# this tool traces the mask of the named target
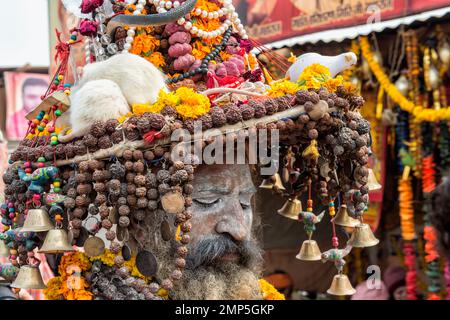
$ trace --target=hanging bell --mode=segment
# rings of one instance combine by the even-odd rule
[[[21,230],[23,232],[43,232],[48,231],[53,229],[54,227],[50,219],[46,210],[40,209],[30,209],[25,220],[23,227]]]
[[[317,243],[315,240],[305,240],[302,244],[299,254],[297,254],[296,258],[303,261],[317,261],[321,260],[321,253]]]
[[[0,257],[9,257],[9,250],[4,241],[2,240],[0,240]]]
[[[370,191],[380,190],[382,187],[382,185],[378,182],[374,173],[373,169],[369,168],[368,170],[369,172],[367,185]]]
[[[332,283],[330,287],[327,291],[328,294],[338,296],[352,295],[356,293],[356,291],[351,284],[349,278],[344,274],[338,274],[334,276]]]
[[[369,247],[377,245],[379,241],[374,235],[369,225],[367,224],[362,223],[358,225],[356,225],[354,230],[350,239],[349,240],[349,244],[354,247],[358,248],[362,248]]]
[[[395,86],[400,93],[404,96],[407,96],[409,92],[410,87],[409,82],[405,74],[402,74],[395,83]]]
[[[302,210],[302,206],[301,201],[296,198],[293,199],[288,199],[281,209],[280,208],[277,212],[282,216],[293,220],[298,220],[298,216],[299,214]]]
[[[448,42],[446,40],[443,45],[439,47],[438,52],[440,58],[444,65],[446,65],[450,64],[450,46]]]
[[[40,253],[55,254],[74,251],[73,247],[70,244],[68,240],[68,236],[67,232],[63,229],[53,229],[48,232],[41,248],[38,252]]]
[[[25,289],[45,289],[46,287],[43,280],[38,266],[23,265],[25,266],[20,267],[18,275],[14,281],[11,285],[12,288]]]
[[[349,216],[347,209],[347,206],[343,204],[338,211],[336,215],[332,220],[335,224],[340,226],[353,228],[354,227],[359,224],[360,224],[360,221]]]
[[[262,183],[258,188],[267,189],[273,190],[272,189],[276,188],[280,190],[285,190],[285,188],[282,183],[280,175],[278,173],[273,176],[267,179],[264,179]]]

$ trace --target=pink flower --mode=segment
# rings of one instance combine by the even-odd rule
[[[103,5],[104,0],[83,0],[81,6],[80,5],[81,11],[84,15],[85,14],[91,13],[97,8]]]
[[[81,21],[79,30],[82,35],[85,36],[92,36],[96,35],[97,31],[98,24],[96,22],[88,20],[89,19],[85,19]]]

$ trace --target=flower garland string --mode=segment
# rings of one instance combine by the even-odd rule
[[[372,71],[382,87],[392,100],[404,110],[412,114],[421,122],[437,122],[435,121],[450,119],[450,107],[439,109],[441,110],[427,109],[410,101],[400,93],[393,83],[389,79],[389,78],[374,58],[373,54],[371,51],[369,42],[367,37],[360,37],[361,50],[364,57],[367,61]]]

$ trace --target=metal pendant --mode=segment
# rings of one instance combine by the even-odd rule
[[[136,266],[140,273],[143,275],[148,277],[153,276],[157,273],[158,268],[158,264],[155,256],[152,252],[145,250],[141,250],[138,254],[136,258]]]
[[[94,236],[87,239],[84,244],[84,250],[86,254],[90,257],[95,257],[100,255],[104,253],[105,249],[105,244],[104,242],[101,238]]]
[[[122,248],[122,256],[125,261],[127,261],[131,260],[132,256],[132,254],[131,249],[125,242]]]
[[[164,241],[170,241],[172,238],[173,240],[173,232],[171,229],[170,223],[169,223],[167,219],[164,219],[161,224],[160,228],[161,236]]]

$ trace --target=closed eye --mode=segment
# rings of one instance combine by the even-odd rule
[[[210,199],[202,199],[196,198],[198,199],[194,199],[194,202],[198,204],[198,205],[202,207],[207,208],[211,207],[216,204],[221,200],[220,198]]]

